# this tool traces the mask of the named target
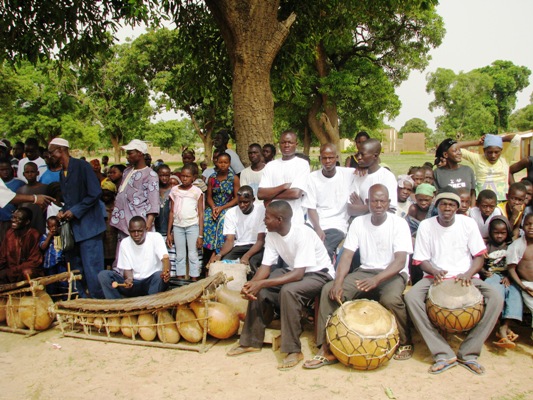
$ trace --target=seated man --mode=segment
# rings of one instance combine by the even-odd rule
[[[484,369],[477,361],[484,342],[493,329],[503,307],[503,299],[495,288],[477,278],[477,273],[482,269],[486,247],[475,221],[463,215],[456,215],[460,202],[460,198],[455,189],[446,186],[436,198],[436,206],[438,210],[438,216],[426,219],[420,223],[412,263],[419,264],[425,275],[405,296],[406,305],[414,324],[422,336],[432,355],[435,362],[429,369],[429,373],[438,374],[459,364],[476,374],[480,375],[484,373]],[[464,285],[474,284],[484,297],[485,309],[481,320],[469,333],[460,346],[457,355],[429,319],[425,304],[428,291],[431,285],[440,283],[445,279],[454,279]]]
[[[306,361],[303,368],[314,369],[337,362],[325,339],[325,329],[328,316],[338,308],[339,302],[366,297],[373,294],[378,295],[380,303],[394,314],[397,322],[400,336],[400,345],[394,357],[400,360],[406,360],[412,356],[412,344],[406,307],[402,297],[408,278],[408,255],[412,253],[412,244],[407,223],[404,219],[388,212],[390,201],[387,188],[381,184],[375,184],[369,189],[367,203],[371,213],[355,218],[350,227],[344,245],[344,249],[337,268],[335,280],[325,285],[322,290],[319,311],[317,339],[317,346],[321,346],[317,355],[311,360]],[[353,255],[359,248],[362,265],[355,272],[348,274]]]
[[[324,284],[334,278],[334,270],[323,243],[312,229],[302,224],[291,225],[292,209],[286,201],[281,200],[272,203],[266,208],[265,223],[268,230],[263,261],[253,279],[245,284],[241,292],[249,301],[246,317],[240,340],[226,355],[235,356],[249,352],[259,351],[263,343],[267,322],[264,311],[271,305],[279,308],[281,319],[281,351],[287,354],[278,369],[288,369],[294,367],[303,359],[299,337],[302,331],[300,320],[303,305],[319,294]],[[279,267],[271,269],[281,256],[287,264],[286,268]]]
[[[167,248],[162,236],[155,232],[147,232],[145,219],[140,216],[133,216],[129,223],[129,236],[121,241],[117,267],[124,272],[124,276],[115,271],[104,270],[97,275],[106,299],[120,299],[121,295],[131,297],[155,294],[163,291],[170,277],[170,262]],[[121,286],[113,288],[115,282]]]
[[[40,235],[38,231],[30,227],[32,216],[32,212],[27,208],[21,207],[13,213],[11,220],[11,227],[6,233],[5,237],[0,246],[0,284],[11,283],[45,275],[41,265],[43,260],[41,252],[39,248],[39,241]]]
[[[345,237],[348,227],[348,216],[347,206],[350,196],[350,190],[354,177],[354,169],[350,168],[337,167],[336,163],[338,159],[336,146],[332,144],[323,144],[320,149],[320,161],[323,169],[311,173],[305,190],[306,194],[302,205],[308,209],[308,217],[315,231],[324,243],[330,257],[332,258],[339,244]]]
[[[250,265],[251,269],[255,273],[261,264],[263,253],[265,240],[266,230],[264,223],[265,209],[262,204],[254,204],[255,200],[253,189],[249,186],[242,186],[238,192],[238,206],[232,208],[227,211],[224,221],[223,233],[225,238],[224,243],[219,254],[213,253],[210,262],[225,260],[235,260],[239,258],[242,264]]]

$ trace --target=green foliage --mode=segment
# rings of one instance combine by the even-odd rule
[[[404,133],[424,133],[427,135],[431,135],[432,131],[427,125],[425,121],[419,118],[413,118],[405,122],[399,132],[399,137],[402,137]]]
[[[527,106],[518,110],[510,116],[510,125],[513,130],[524,131],[533,130],[533,103]]]
[[[145,135],[145,139],[154,143],[163,149],[181,152],[185,147],[190,146],[196,141],[196,134],[190,120],[188,119],[183,119],[179,120],[160,121],[154,124],[148,125]]]
[[[400,154],[403,155],[424,155],[427,153],[423,151],[401,151]]]

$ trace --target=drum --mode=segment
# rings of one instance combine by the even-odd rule
[[[326,336],[332,352],[340,362],[347,366],[360,370],[372,370],[386,364],[394,354],[399,342],[399,333],[394,315],[379,303],[371,300],[354,300],[343,304],[340,308],[336,310],[328,320],[326,326]]]
[[[227,287],[232,290],[240,292],[243,286],[247,281],[247,274],[250,270],[250,267],[248,265],[237,263],[227,263],[218,261],[220,262],[214,262],[209,265],[209,276],[214,275],[219,272],[223,272],[227,278],[233,277],[233,280],[227,283]]]
[[[467,286],[462,286],[460,282],[456,282],[453,280],[446,280],[437,285],[433,285],[429,288],[428,295],[426,302],[426,307],[429,318],[436,327],[448,333],[466,332],[472,329],[480,320],[484,311],[483,297],[479,290],[473,285]]]

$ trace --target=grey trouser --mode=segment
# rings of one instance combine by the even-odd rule
[[[373,277],[383,270],[372,269],[358,269],[358,270],[346,276],[343,283],[343,302],[349,300],[378,296],[378,300],[382,305],[393,313],[396,319],[399,331],[400,339],[400,345],[406,345],[412,343],[410,331],[408,323],[408,315],[402,294],[405,289],[407,278],[406,274],[399,274],[386,281],[381,283],[378,287],[369,292],[364,292],[357,289],[355,281]],[[330,299],[329,294],[334,282],[332,281],[324,286],[321,293],[318,323],[317,342],[317,346],[321,346],[324,342],[325,338],[325,329],[327,318],[340,306],[337,302]]]
[[[302,280],[260,290],[255,301],[249,301],[246,317],[240,339],[240,345],[246,347],[262,347],[267,322],[264,317],[264,310],[269,304],[280,309],[281,325],[281,351],[285,353],[297,353],[301,351],[300,335],[302,331],[301,320],[303,305],[318,296],[322,288],[332,278],[325,272],[305,273]],[[275,278],[290,272],[282,268],[277,268],[271,272],[269,278]]]
[[[437,328],[432,324],[428,317],[425,304],[428,291],[430,287],[433,283],[433,279],[427,278],[423,278],[406,294],[405,301],[414,324],[422,336],[432,355],[434,360],[451,359],[456,356],[454,352],[443,336],[439,332]],[[457,353],[458,359],[467,361],[477,359],[481,351],[483,344],[492,331],[500,315],[503,305],[503,299],[496,289],[479,279],[472,279],[472,284],[478,288],[483,296],[485,305],[483,316],[477,325],[468,334],[466,338],[461,344]]]

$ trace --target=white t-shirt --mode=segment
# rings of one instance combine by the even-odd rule
[[[508,248],[506,257],[507,265],[514,264],[518,265],[522,258],[527,248],[527,242],[524,236],[522,236],[517,239],[511,243]]]
[[[264,205],[260,204],[258,205],[254,205],[254,209],[248,214],[243,214],[238,206],[234,206],[226,212],[224,220],[223,235],[235,235],[234,246],[239,246],[256,243],[258,234],[267,232],[264,222],[265,210]]]
[[[231,162],[230,167],[233,170],[234,174],[238,174],[245,168],[241,161],[239,156],[238,155],[234,150],[230,149],[225,149],[225,153],[229,154],[231,158]]]
[[[141,245],[137,245],[129,236],[121,241],[117,267],[124,270],[133,270],[133,275],[134,279],[139,280],[146,279],[156,272],[163,270],[162,260],[164,255],[168,255],[168,251],[163,237],[158,232],[147,232],[145,242]]]
[[[394,253],[399,252],[413,253],[413,248],[410,230],[406,220],[393,214],[387,213],[387,218],[384,223],[378,226],[373,225],[371,221],[371,213],[355,218],[351,224],[343,247],[352,251],[360,250],[361,262],[360,269],[378,269],[383,270],[387,268],[394,259]],[[405,265],[401,272],[409,273],[408,269],[409,257],[407,257]]]
[[[349,202],[350,190],[354,177],[354,168],[336,167],[336,172],[334,176],[330,178],[324,176],[321,170],[312,172],[309,176],[305,191],[306,195],[303,200],[303,206],[309,209],[314,209],[318,212],[320,226],[322,230],[331,229],[337,229],[345,233],[347,232],[349,216],[347,212],[347,205]]]
[[[355,174],[351,191],[357,194],[365,204],[368,197],[368,192],[371,186],[379,183],[384,185],[388,188],[390,203],[390,208],[395,210],[397,207],[397,181],[393,173],[386,168],[380,167],[376,172],[362,176]]]
[[[456,214],[454,223],[448,227],[444,227],[438,223],[437,216],[422,221],[419,226],[416,239],[413,260],[419,262],[428,261],[434,266],[440,269],[448,271],[446,278],[450,278],[466,272],[471,266],[473,256],[480,254],[486,251],[486,246],[480,233],[477,224],[472,218]],[[425,276],[430,275],[426,273]]]
[[[335,272],[325,246],[313,229],[305,225],[292,225],[288,234],[284,236],[274,232],[268,232],[266,236],[265,249],[262,264],[271,266],[278,262],[278,257],[281,257],[289,267],[291,271],[297,268],[306,268],[305,273],[317,272],[327,267],[329,275],[333,278],[335,277]]]
[[[246,185],[250,186],[253,190],[254,196],[256,199],[255,203],[264,203],[257,198],[257,194],[259,185],[263,174],[264,168],[259,171],[254,171],[251,167],[247,167],[241,172],[240,179],[240,185],[241,187]]]
[[[39,174],[36,181],[40,181],[41,178],[44,173],[47,169],[47,167],[46,163],[44,159],[40,157],[34,160],[30,160],[26,157],[19,161],[17,172],[17,178],[27,183],[27,179],[23,176],[24,168],[25,164],[31,161],[35,163],[36,164],[38,168]]]
[[[258,188],[270,188],[279,186],[287,183],[291,183],[291,188],[297,188],[305,191],[307,179],[310,173],[309,163],[301,158],[295,157],[289,160],[276,159],[268,163],[263,170],[263,174]],[[292,225],[305,223],[304,216],[304,212],[302,208],[302,197],[292,200],[287,200],[293,211]]]
[[[484,221],[479,208],[478,207],[474,207],[470,209],[470,216],[477,224],[481,234],[483,238],[489,238],[489,224],[492,217],[502,215],[501,211],[497,206],[491,215]]]

